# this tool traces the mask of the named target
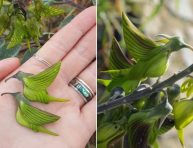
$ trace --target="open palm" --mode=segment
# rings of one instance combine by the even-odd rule
[[[82,12],[67,25],[58,32],[38,51],[37,55],[47,61],[52,65],[62,59],[62,64],[61,69],[57,77],[53,83],[49,88],[49,94],[56,97],[69,99],[70,101],[66,103],[59,103],[55,102],[47,105],[39,103],[33,103],[33,105],[41,109],[61,116],[60,120],[52,124],[45,126],[49,129],[59,134],[60,135],[56,137],[40,133],[36,133],[31,130],[21,126],[16,122],[15,115],[17,106],[14,98],[9,95],[0,96],[0,148],[43,148],[41,147],[49,148],[83,148],[89,140],[96,128],[96,99],[94,98],[88,103],[84,105],[84,101],[74,89],[68,85],[71,80],[77,76],[87,83],[91,87],[93,91],[96,91],[96,64],[95,60],[96,54],[96,30],[95,26],[96,20],[96,16],[95,7],[90,7]],[[36,74],[48,67],[33,57],[11,74],[12,75],[18,71],[22,71]],[[0,84],[0,94],[6,92],[13,92],[22,91],[22,87],[21,83],[15,79],[11,79],[5,83],[3,79]],[[5,61],[4,67],[8,69],[9,72],[18,66],[18,59],[11,59],[13,60],[6,65]],[[1,72],[5,75],[6,71]]]

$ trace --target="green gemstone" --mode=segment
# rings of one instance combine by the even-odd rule
[[[76,87],[78,90],[84,97],[89,98],[90,96],[90,94],[87,88],[83,87],[82,85],[78,83],[76,86]]]

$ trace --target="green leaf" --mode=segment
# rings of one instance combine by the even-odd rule
[[[121,47],[120,48],[119,44],[115,38],[114,38],[112,43],[112,47],[111,47],[109,59],[110,59],[109,62],[110,60],[110,65],[111,69],[125,69],[131,67],[132,63],[133,62],[129,61],[123,53]]]
[[[43,5],[42,10],[42,16],[43,16],[47,17],[60,15],[64,13],[64,10],[62,9],[56,8],[51,6],[45,5]]]
[[[180,130],[181,129],[185,128],[188,125],[193,121],[193,100],[181,100],[183,101],[176,102],[173,107],[174,107],[174,112],[173,110],[175,121],[175,127]]]
[[[31,50],[28,50],[25,52],[21,61],[22,65],[24,63],[34,55],[38,50],[38,48],[31,48]]]
[[[25,33],[25,29],[22,23],[22,22],[17,21],[14,26],[13,36],[12,34],[11,38],[10,43],[9,42],[8,48],[12,48],[17,45],[21,44],[21,43],[23,40],[24,36],[26,32]]]
[[[2,14],[4,15],[0,15],[0,35],[2,35],[6,30],[9,26],[9,20],[10,22],[9,17],[7,14]]]
[[[158,47],[159,47],[155,42],[146,36],[138,29],[133,25],[131,21],[127,18],[126,14],[123,14],[122,18],[123,26],[123,30],[124,38],[126,45],[128,49],[129,54],[136,60],[143,59],[148,59],[149,61],[149,56],[151,55],[151,51],[152,51]]]
[[[41,29],[40,31],[41,25],[36,19],[32,18],[33,19],[28,19],[25,24],[26,32],[26,36],[27,34],[26,38],[30,41],[32,38],[36,43],[36,44],[40,46],[39,39],[39,38],[41,35]]]
[[[21,50],[21,46],[16,46],[12,48],[8,49],[6,44],[4,40],[0,40],[0,60],[11,57],[13,57],[17,56],[20,50]]]
[[[57,63],[43,71],[35,75],[30,76],[23,78],[24,83],[28,88],[36,90],[43,90],[47,89],[48,86],[53,82],[57,75],[60,69],[61,63],[62,62],[59,62]]]
[[[181,87],[181,92],[186,92],[186,96],[189,97],[193,94],[193,78],[188,78],[188,79],[184,81]]]

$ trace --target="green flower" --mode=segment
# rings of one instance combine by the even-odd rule
[[[58,102],[63,102],[68,101],[67,99],[57,98],[49,95],[47,91],[48,86],[49,87],[56,77],[60,69],[61,63],[62,62],[59,62],[57,63],[43,71],[36,75],[31,74],[22,72],[20,71],[11,77],[6,80],[6,81],[11,78],[15,78],[23,82],[24,88],[24,95],[28,100],[33,101],[44,103],[47,103],[55,101]]]
[[[16,121],[21,125],[30,129],[31,129],[36,132],[40,132],[56,136],[58,136],[59,135],[43,127],[43,125],[55,122],[61,118],[58,116],[47,112],[39,109],[30,105],[29,101],[19,92],[16,93],[5,93],[1,95],[9,94],[13,96],[17,100],[18,104],[18,108],[16,114]]]

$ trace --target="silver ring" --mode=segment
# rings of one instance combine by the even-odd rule
[[[33,56],[35,59],[49,67],[52,65],[47,61],[36,54],[33,55]]]
[[[78,93],[81,95],[85,102],[87,102],[91,100],[95,95],[95,94],[89,86],[82,80],[76,77],[76,79],[75,77],[72,81],[71,79],[71,82],[68,84],[73,87],[77,92]]]

